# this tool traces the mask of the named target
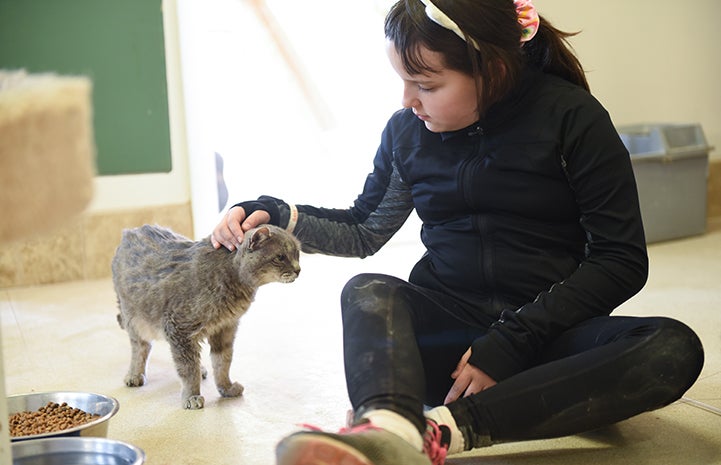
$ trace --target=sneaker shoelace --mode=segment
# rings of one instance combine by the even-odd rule
[[[358,433],[366,431],[378,431],[382,429],[377,427],[367,420],[365,420],[360,423],[355,425],[349,425],[340,429],[337,434],[347,434]],[[308,424],[299,424],[298,426],[311,431],[323,432],[322,428],[314,425]]]
[[[443,465],[447,456],[448,448],[448,440],[444,440],[444,435],[442,429],[435,421],[427,420],[427,430],[423,437],[424,442],[423,449],[424,453],[428,456],[431,461],[432,465]]]

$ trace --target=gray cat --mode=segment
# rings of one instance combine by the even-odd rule
[[[208,339],[215,384],[222,397],[236,397],[242,394],[244,386],[230,380],[229,373],[238,321],[250,305],[259,286],[272,282],[292,283],[299,274],[299,243],[289,232],[271,225],[264,225],[247,232],[239,250],[231,252],[224,248],[214,249],[208,239],[193,241],[163,227],[146,225],[139,228],[125,230],[112,262],[113,281],[119,304],[118,322],[129,334],[132,353],[130,367],[124,382],[129,387],[143,386],[146,381],[145,371],[152,340],[163,337],[168,341],[177,372],[182,382],[182,402],[185,409],[199,409],[204,407],[204,398],[200,393],[200,381],[208,374],[201,365],[200,342]]]

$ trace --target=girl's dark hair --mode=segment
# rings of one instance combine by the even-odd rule
[[[424,62],[421,52],[423,48],[443,54],[446,67],[478,78],[482,84],[478,93],[479,111],[482,115],[488,107],[499,100],[518,83],[524,65],[533,66],[589,90],[584,71],[567,40],[577,34],[564,32],[555,28],[544,18],[540,16],[540,26],[535,37],[521,46],[521,28],[513,0],[433,0],[434,4],[457,24],[466,37],[465,43],[453,32],[438,25],[427,17],[424,4],[419,0],[399,0],[391,9],[385,20],[385,35],[393,44],[401,57],[406,71],[411,74],[437,71]],[[478,49],[473,46],[474,41]]]

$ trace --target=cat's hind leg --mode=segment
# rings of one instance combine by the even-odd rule
[[[151,342],[144,339],[137,334],[131,326],[126,328],[129,335],[131,346],[131,361],[129,369],[124,379],[125,385],[129,387],[136,387],[143,386],[146,382],[146,374],[147,360],[152,347]]]
[[[223,328],[214,334],[208,337],[214,378],[217,389],[221,396],[226,397],[237,397],[242,395],[244,388],[241,384],[230,380],[229,372],[232,361],[234,340],[238,325],[237,319],[235,322]]]

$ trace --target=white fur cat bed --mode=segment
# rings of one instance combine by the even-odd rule
[[[92,184],[95,150],[92,127],[91,82],[85,77],[64,77],[51,74],[28,74],[22,71],[0,71],[0,217],[0,244],[39,232],[46,232],[85,208],[92,197]]]

